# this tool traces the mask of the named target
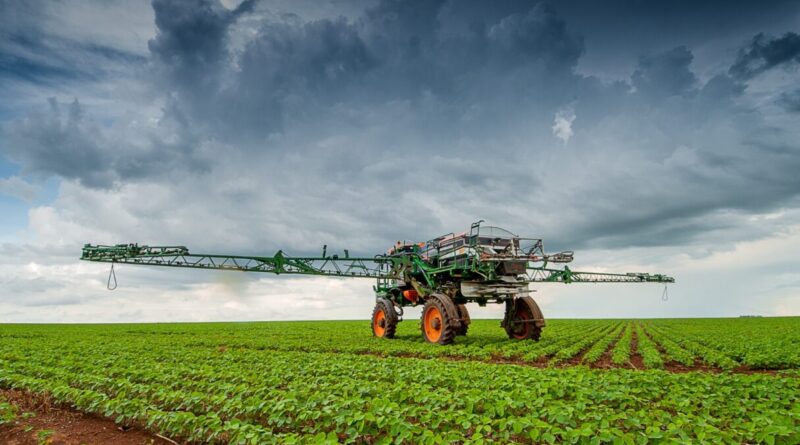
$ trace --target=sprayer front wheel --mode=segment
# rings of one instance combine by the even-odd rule
[[[456,307],[450,298],[445,295],[439,294],[434,294],[427,299],[423,308],[421,323],[421,329],[424,339],[430,343],[437,343],[443,345],[452,343],[457,333],[460,323]]]
[[[378,298],[372,315],[371,326],[372,328],[373,336],[384,338],[394,338],[398,321],[398,317],[393,305],[388,299],[382,298]]]

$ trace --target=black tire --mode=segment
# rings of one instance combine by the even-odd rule
[[[515,298],[513,301],[507,301],[506,306],[506,313],[502,324],[510,339],[522,340],[529,339],[538,341],[545,323],[543,315],[540,309],[534,300],[529,296]]]
[[[437,343],[441,345],[446,345],[453,342],[458,330],[460,323],[456,306],[449,297],[442,294],[434,294],[427,299],[424,305],[421,318],[421,330],[424,339],[430,343]]]
[[[469,324],[472,322],[465,304],[456,305],[460,320],[460,325],[457,331],[457,336],[466,336],[468,332]]]
[[[394,338],[398,321],[398,316],[393,304],[388,299],[382,298],[378,298],[372,314],[371,325],[373,336],[384,338]]]

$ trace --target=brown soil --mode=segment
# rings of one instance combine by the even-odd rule
[[[643,362],[643,358],[639,352],[638,345],[638,335],[636,330],[634,329],[632,333],[631,345],[630,349],[631,353],[630,362],[631,366],[635,369],[645,369],[645,366]]]
[[[664,370],[671,372],[678,373],[694,372],[698,371],[714,373],[721,373],[722,369],[708,366],[700,360],[695,360],[695,362],[692,366],[688,366],[682,363],[675,361],[668,361],[664,362]]]
[[[0,389],[0,395],[17,408],[18,414],[14,424],[0,426],[0,443],[7,445],[104,445],[108,444],[121,445],[170,445],[170,442],[136,427],[124,429],[111,420],[57,406],[49,397],[20,391]]]
[[[570,358],[566,360],[558,365],[560,367],[568,367],[572,366],[581,365],[584,356],[591,348],[594,345],[592,344],[583,349],[579,352]]]
[[[522,359],[505,357],[498,355],[493,355],[489,362],[495,364],[511,364],[515,365],[542,368],[547,368],[549,363],[549,356],[543,356],[539,357],[536,361],[526,361]]]
[[[765,374],[776,375],[781,371],[779,370],[757,369],[752,369],[744,365],[740,365],[732,370],[731,372],[745,374]],[[717,368],[710,368],[706,367],[701,370],[709,369],[713,370]]]

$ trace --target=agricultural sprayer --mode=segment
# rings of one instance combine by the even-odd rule
[[[116,263],[283,274],[317,275],[376,279],[375,291],[376,301],[371,320],[372,333],[378,337],[393,338],[398,322],[402,321],[403,308],[422,305],[421,329],[423,337],[430,343],[449,344],[459,335],[466,335],[471,320],[465,303],[476,303],[481,306],[493,303],[505,305],[505,314],[501,324],[510,338],[538,340],[545,323],[541,310],[530,295],[529,283],[546,282],[567,283],[672,283],[674,278],[658,274],[636,273],[621,274],[572,271],[567,265],[559,268],[550,265],[572,262],[573,251],[545,254],[541,239],[523,238],[499,227],[485,226],[480,221],[472,224],[468,231],[444,235],[425,242],[398,242],[385,253],[370,257],[351,257],[346,249],[342,255],[329,255],[326,246],[319,257],[291,257],[279,251],[272,256],[247,256],[191,253],[184,246],[148,246],[133,244],[121,244],[110,246],[85,244],[81,260],[112,263]]]

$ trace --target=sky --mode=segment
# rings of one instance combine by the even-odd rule
[[[662,284],[550,284],[533,287],[546,318],[777,316],[800,314],[800,3],[725,1],[502,1],[196,0],[31,2],[0,0],[0,322],[127,322],[308,319],[369,319],[374,301],[371,280],[274,276],[131,266],[117,266],[118,289],[107,291],[108,266],[78,261],[83,244],[139,243],[153,245],[184,245],[195,252],[269,255],[280,249],[293,256],[318,254],[323,246],[371,257],[399,240],[423,240],[463,230],[480,218],[524,236],[543,238],[547,251],[575,250],[574,270],[665,273],[676,278],[664,302]],[[471,308],[473,318],[502,316],[502,307]]]

